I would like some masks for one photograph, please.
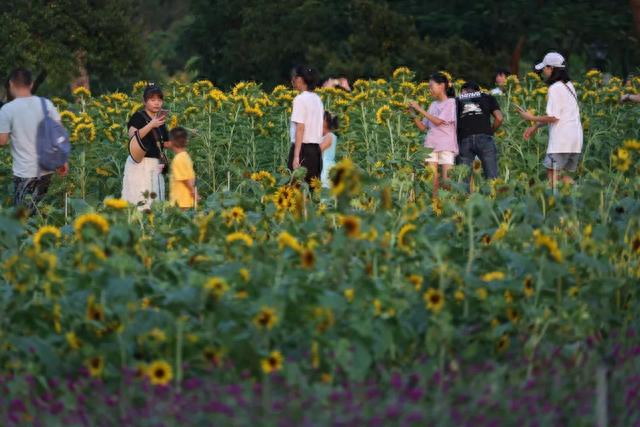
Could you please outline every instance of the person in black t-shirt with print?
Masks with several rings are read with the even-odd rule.
[[[148,208],[153,200],[165,200],[165,182],[162,174],[166,164],[166,158],[163,152],[164,141],[169,139],[168,131],[165,122],[167,111],[162,109],[164,99],[162,91],[159,86],[150,83],[145,89],[143,95],[144,107],[132,115],[127,124],[129,137],[133,137],[137,131],[145,156],[139,163],[130,155],[127,159],[124,170],[122,198],[141,208]]]
[[[497,150],[493,135],[503,122],[503,117],[497,100],[491,95],[481,92],[479,86],[472,82],[467,82],[462,85],[461,94],[457,99],[457,128],[460,162],[471,167],[476,156],[481,160],[485,178],[492,179],[497,178],[498,174],[497,157]],[[491,119],[493,116],[493,124]]]

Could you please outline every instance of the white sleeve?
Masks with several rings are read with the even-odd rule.
[[[548,93],[548,98],[546,110],[546,114],[551,117],[560,118],[562,110],[562,97],[558,91],[559,87],[556,85],[554,85],[549,88]]]
[[[293,102],[293,106],[292,110],[291,121],[296,123],[300,123],[304,124],[304,109],[305,107],[303,101],[298,97],[296,97]]]
[[[0,133],[11,133],[11,119],[9,115],[8,109],[5,104],[4,108],[0,108]]]

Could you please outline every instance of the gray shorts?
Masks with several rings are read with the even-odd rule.
[[[547,153],[543,162],[545,168],[558,171],[563,170],[571,172],[575,172],[577,168],[580,159],[581,153]]]

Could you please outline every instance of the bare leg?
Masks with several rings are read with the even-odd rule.
[[[451,165],[443,164],[442,166],[441,164],[442,172],[442,178],[443,182],[442,187],[448,190],[450,189],[450,187],[448,183],[448,173],[451,167]]]
[[[555,188],[556,182],[557,172],[552,169],[547,169],[547,177],[549,184],[549,185],[551,188]]]
[[[438,164],[435,162],[428,162],[428,167],[432,170],[433,174],[433,198],[437,197],[439,189],[439,181],[438,168]]]
[[[575,183],[573,179],[570,176],[566,175],[563,174],[562,179],[563,183],[567,185],[572,185]]]

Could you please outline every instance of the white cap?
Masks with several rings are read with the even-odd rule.
[[[557,68],[565,68],[565,61],[564,57],[560,54],[556,52],[550,52],[545,55],[542,62],[536,65],[535,68],[537,71],[542,70],[545,66],[549,66]]]

